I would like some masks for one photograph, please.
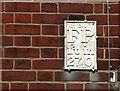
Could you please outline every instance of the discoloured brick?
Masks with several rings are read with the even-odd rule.
[[[106,91],[108,89],[108,85],[106,84],[101,84],[93,83],[89,83],[85,85],[85,91],[97,91],[95,90],[99,91],[98,90]]]
[[[89,73],[85,72],[77,72],[73,71],[75,72],[69,72],[71,73],[65,72],[56,72],[55,75],[55,80],[58,81],[64,81],[62,82],[69,81],[89,81],[90,80],[89,77]]]

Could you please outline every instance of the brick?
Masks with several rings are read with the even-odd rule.
[[[0,21],[2,22],[3,21],[2,17],[2,13],[0,13],[0,18],[1,16]]]
[[[3,58],[3,48],[1,46],[0,51],[0,57]]]
[[[120,67],[119,68],[120,64],[120,61],[116,60],[112,61],[111,62],[112,69],[111,67],[112,70],[119,69]]]
[[[63,46],[63,38],[61,37],[33,37],[32,40],[32,45],[35,46],[53,46],[51,47],[56,46],[54,47],[58,46],[57,47]]]
[[[29,14],[16,14],[15,17],[15,23],[31,23],[31,15]]]
[[[120,30],[119,32],[120,28],[119,26],[110,26],[109,29],[110,27],[109,35],[112,36],[119,36],[120,34]],[[105,36],[108,36],[108,27],[104,27],[104,32]]]
[[[120,63],[120,61],[116,60],[112,60],[114,61],[111,61],[111,63],[112,69],[111,67],[112,70],[119,69]]]
[[[118,81],[120,81],[120,72],[118,72]]]
[[[58,35],[58,27],[56,26],[42,26],[42,34],[45,35]]]
[[[97,67],[98,65],[98,70],[108,70],[109,65],[108,67],[108,61],[103,60],[103,62],[101,59],[99,62],[98,60],[98,64]]]
[[[104,38],[98,38],[97,43],[97,47],[104,47],[104,42],[105,44],[104,40],[105,42]]]
[[[5,55],[4,53],[5,57],[12,58],[25,58],[30,57],[33,58],[31,57],[35,58],[39,57],[39,49],[31,48],[5,48]]]
[[[103,36],[103,27],[101,26],[97,26],[97,36]]]
[[[35,3],[23,2],[6,2],[5,5],[5,11],[8,12],[40,12],[40,4],[39,3]]]
[[[105,91],[109,91],[107,90],[113,91],[117,91],[116,87],[115,89],[110,83],[110,89],[108,89],[108,84],[104,83],[88,83],[87,85],[86,83],[86,88],[89,88],[84,90],[87,91],[102,91],[100,90]],[[90,87],[91,87],[91,88],[90,89]]]
[[[2,45],[5,46],[12,46],[13,44],[13,37],[9,36],[2,36]]]
[[[84,15],[69,15],[69,20],[84,20],[84,18],[85,20]]]
[[[2,25],[0,26],[1,30],[0,34],[3,34],[4,32],[4,27],[5,29],[4,25]]]
[[[31,44],[31,38],[30,37],[22,36],[17,36],[15,37],[14,38],[14,42],[16,46],[30,46]]]
[[[118,17],[118,21],[119,25],[120,26],[120,14]],[[119,30],[120,28],[119,26]],[[120,12],[120,11],[119,10],[119,12]]]
[[[64,35],[64,26],[60,26],[59,31],[60,29],[60,35]]]
[[[53,81],[53,72],[41,71],[43,72],[38,72],[38,80],[41,81]]]
[[[28,84],[26,83],[11,83],[11,90],[19,90],[17,89],[22,90],[27,90],[27,88]]]
[[[59,58],[64,58],[64,49],[62,48],[60,49],[59,50]]]
[[[103,38],[98,38],[97,42],[97,46],[100,47],[104,47],[105,43],[104,45],[105,42],[105,39]]]
[[[63,14],[33,14],[33,23],[42,24],[63,24],[65,19],[67,19],[67,15]]]
[[[105,91],[108,89],[108,85],[106,84],[102,84],[98,83],[100,84],[96,83],[87,83],[85,86],[85,91],[102,91],[100,90]]]
[[[31,72],[27,71],[3,71],[2,74],[2,81],[32,81],[36,80],[36,73],[32,71]]]
[[[98,62],[98,70],[108,70],[108,66],[109,68],[108,64],[108,60],[102,60],[104,61],[101,60],[99,61]],[[112,67],[111,70],[119,69],[117,68],[120,64],[120,62],[116,60],[111,60],[110,63]]]
[[[63,91],[64,89],[64,84],[58,83],[30,83],[29,89],[31,90],[29,91],[38,90],[62,90]]]
[[[11,12],[14,11],[15,13],[15,3],[5,3],[5,11]]]
[[[119,15],[110,15],[110,24],[113,25],[118,25],[119,23]]]
[[[2,83],[2,91],[5,91],[9,89],[9,84],[7,83]]]
[[[41,51],[41,57],[44,58],[57,58],[57,49],[55,48],[42,48]]]
[[[110,47],[119,48],[120,46],[120,38],[110,38],[110,42],[109,45]],[[108,38],[99,38],[98,41],[98,47],[108,47]]]
[[[97,13],[103,13],[103,4],[95,4],[94,7],[94,12]]]
[[[13,23],[13,14],[5,13],[3,13],[2,16],[2,23]]]
[[[88,19],[86,20],[97,21],[97,24],[100,25],[107,25],[107,16],[105,15],[88,15],[86,18]]]
[[[110,49],[110,57],[112,59],[119,59],[120,57],[120,49]],[[108,50],[106,48],[106,53],[105,54],[107,59],[109,57],[108,54]]]
[[[71,3],[60,3],[59,6],[59,12],[68,13],[93,13],[93,4],[85,4]]]
[[[76,71],[72,72],[68,73],[70,72],[55,72],[55,81],[89,81],[90,80],[89,75],[89,73],[85,72],[74,72]]]
[[[40,34],[40,26],[34,25],[35,26],[31,25],[5,25],[5,34],[20,34],[24,35],[22,34],[31,35],[35,35],[33,34],[37,35],[35,34]]]
[[[120,48],[120,38],[110,38],[110,42],[109,46],[112,47],[116,48]],[[107,47],[108,45],[108,39],[105,39],[104,47]]]
[[[70,83],[66,84],[66,90],[69,91],[78,90],[83,91],[83,84],[79,84]]]
[[[119,4],[110,4],[110,13],[119,13]],[[107,13],[107,4],[105,4],[104,7],[104,12]]]
[[[4,11],[4,3],[0,3],[2,4],[2,9],[1,7],[3,13]]]
[[[110,41],[109,46],[115,48],[120,48],[120,38],[110,38]],[[99,38],[98,41],[98,47],[108,47],[108,38]]]
[[[33,69],[62,69],[63,67],[63,62],[64,64],[63,60],[34,60],[33,63]]]
[[[41,11],[44,12],[55,12],[53,13],[57,12],[57,4],[53,3],[43,3],[42,5],[41,3],[41,8],[42,6]]]
[[[15,69],[30,69],[31,67],[31,60],[15,60]]]
[[[102,49],[97,49],[97,58],[103,58],[104,52],[104,50]]]
[[[13,60],[7,59],[3,59],[2,62],[2,69],[12,69],[13,67]]]
[[[104,72],[97,72],[98,82],[107,82],[108,80],[108,73]],[[94,73],[93,72],[93,74],[94,74]]]

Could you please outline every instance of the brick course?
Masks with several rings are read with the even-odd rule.
[[[35,74],[36,76],[36,73],[31,71],[32,72],[29,72],[25,71],[27,72],[21,71],[3,71],[2,74],[2,81],[34,81],[36,78]]]
[[[14,25],[5,25],[5,34],[12,34],[10,35],[14,34],[12,35],[17,34],[19,34],[24,35],[22,34],[29,35],[33,35],[37,34],[35,35],[40,34],[40,26],[36,25],[37,26],[33,25],[16,25],[12,24]]]

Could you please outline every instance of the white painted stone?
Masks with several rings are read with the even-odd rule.
[[[65,39],[65,46],[64,50],[66,51],[64,51],[65,57],[64,64],[64,68],[70,70],[70,69],[85,70],[95,70],[97,69],[96,56],[97,52],[96,54],[96,22],[94,21],[76,21],[66,20],[65,23],[64,36],[66,36]]]

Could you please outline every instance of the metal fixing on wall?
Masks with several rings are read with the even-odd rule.
[[[94,70],[92,71],[97,70],[97,62],[96,58],[97,54],[96,49],[96,37],[97,39],[96,32],[96,21],[77,21],[69,20],[65,20],[64,24],[64,28],[65,44],[64,52],[65,56],[64,65],[64,69],[69,70]]]

